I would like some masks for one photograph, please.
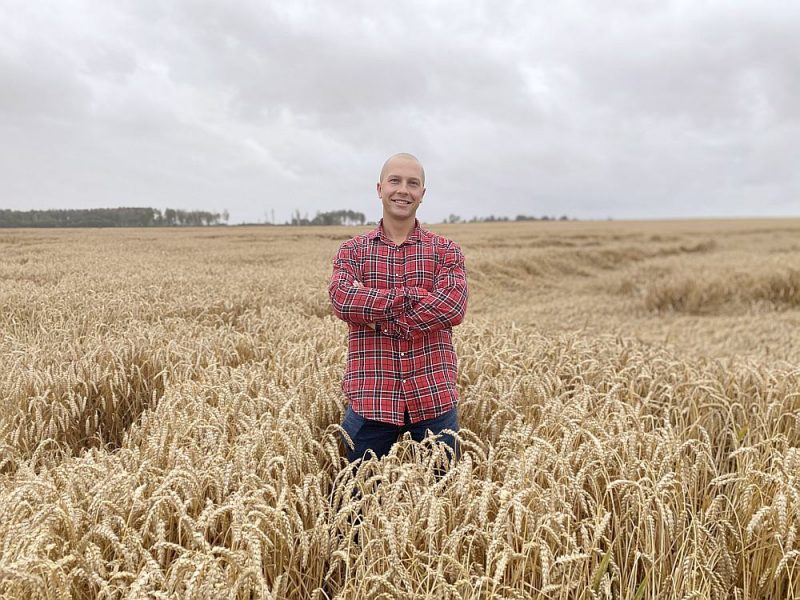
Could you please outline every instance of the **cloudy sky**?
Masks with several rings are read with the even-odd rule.
[[[162,0],[0,0],[0,209],[144,206],[230,211],[231,222],[285,220],[292,214],[350,208],[377,219],[381,212],[374,185],[383,159],[399,150],[417,154],[426,166],[427,195],[418,215],[430,223],[450,215],[566,215],[583,219],[800,215],[800,4],[795,0],[733,0],[483,1],[251,0],[174,2]]]

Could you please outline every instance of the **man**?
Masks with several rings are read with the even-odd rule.
[[[383,206],[383,217],[376,229],[343,243],[335,258],[329,293],[334,313],[349,324],[347,367],[342,386],[349,403],[341,425],[354,444],[346,453],[350,462],[363,458],[369,450],[378,458],[387,454],[400,435],[409,431],[415,440],[421,441],[429,432],[437,436],[457,454],[455,437],[443,430],[458,431],[456,378],[457,363],[452,341],[452,327],[461,323],[466,310],[468,293],[463,256],[458,245],[421,227],[415,215],[425,193],[425,175],[423,167],[413,155],[402,153],[390,157],[383,166],[376,190]]]

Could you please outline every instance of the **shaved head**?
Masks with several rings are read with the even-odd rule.
[[[425,181],[425,174],[424,169],[421,163],[414,155],[407,153],[397,153],[388,158],[383,165],[380,174],[379,182],[383,181],[390,163],[396,159],[416,162],[419,166],[422,184],[424,185]]]

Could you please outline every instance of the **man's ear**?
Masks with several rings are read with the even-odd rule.
[[[379,198],[381,198],[381,184],[379,181],[376,185],[376,187],[377,193]]]

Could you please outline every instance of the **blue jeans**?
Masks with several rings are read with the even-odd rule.
[[[354,447],[351,449],[345,440],[346,455],[350,462],[361,459],[369,449],[379,458],[389,453],[392,446],[404,432],[409,432],[415,441],[422,441],[430,433],[440,436],[439,441],[448,445],[457,457],[458,453],[457,441],[453,435],[441,432],[445,429],[459,431],[457,407],[435,418],[410,424],[409,415],[405,412],[405,425],[399,426],[394,424],[375,421],[364,418],[348,406],[343,417],[342,426],[352,440]]]

